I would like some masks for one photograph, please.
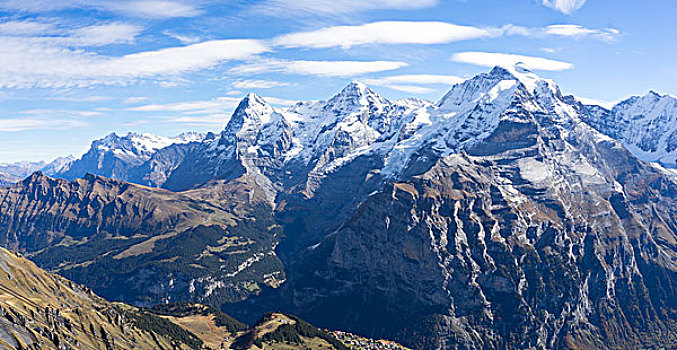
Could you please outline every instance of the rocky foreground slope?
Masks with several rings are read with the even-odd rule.
[[[135,322],[136,313],[130,311],[123,311],[123,306],[111,303],[98,297],[89,289],[69,281],[59,276],[47,273],[23,257],[0,248],[0,348],[7,349],[168,349],[190,349],[189,345],[162,333],[155,332],[144,325],[140,325]]]

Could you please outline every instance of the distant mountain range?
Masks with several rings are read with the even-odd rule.
[[[6,186],[20,181],[37,171],[43,172],[48,175],[55,175],[68,170],[71,164],[76,159],[72,156],[68,156],[66,157],[59,157],[49,163],[43,161],[35,162],[30,162],[26,161],[13,163],[4,163],[0,164],[0,186]]]
[[[677,178],[674,172],[677,143],[675,97],[652,94],[623,101],[610,109],[580,103],[574,96],[564,96],[553,81],[541,79],[520,64],[514,67],[496,68],[456,85],[437,103],[414,99],[390,101],[356,81],[328,100],[298,103],[287,109],[276,109],[254,93],[245,96],[220,134],[189,134],[169,139],[146,135],[109,136],[95,142],[84,156],[52,175],[58,180],[39,173],[0,191],[0,244],[26,253],[41,266],[86,285],[105,297],[143,306],[186,300],[214,305],[250,323],[272,308],[296,314],[320,326],[398,340],[415,349],[644,348],[677,346]]]

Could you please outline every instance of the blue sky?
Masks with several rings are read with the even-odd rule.
[[[389,99],[415,96],[437,101],[452,84],[496,66],[522,60],[541,76],[554,79],[565,93],[609,103],[653,90],[677,95],[677,38],[673,18],[677,11],[677,2],[667,0],[639,1],[597,0],[343,0],[195,0],[0,0],[0,163],[21,160],[50,160],[57,156],[84,153],[91,141],[113,131],[122,134],[132,131],[170,136],[185,131],[220,131],[240,98],[252,90],[278,106],[297,101],[329,98],[352,80],[361,80]]]

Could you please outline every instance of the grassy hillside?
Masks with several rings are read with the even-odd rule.
[[[76,284],[61,277],[44,271],[25,258],[0,248],[0,348],[7,349],[200,349],[201,343],[198,339],[179,327],[164,329],[147,325],[162,318],[151,315],[145,317],[134,308],[120,304],[111,303],[95,295],[87,288]]]

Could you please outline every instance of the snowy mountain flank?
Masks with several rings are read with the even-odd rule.
[[[41,266],[58,271],[104,295],[140,306],[182,300],[212,304],[248,322],[257,319],[264,310],[278,309],[302,316],[318,326],[393,339],[415,349],[666,348],[677,347],[677,177],[668,167],[675,167],[676,98],[654,94],[630,98],[609,109],[580,103],[574,96],[564,96],[554,81],[540,78],[521,64],[511,67],[498,67],[455,85],[437,102],[412,99],[389,101],[360,82],[352,82],[330,99],[300,103],[280,110],[253,93],[244,97],[221,133],[187,134],[174,138],[132,134],[121,137],[113,134],[94,142],[87,153],[54,176],[74,181],[56,180],[39,173],[0,191],[0,243],[30,253]]]
[[[158,150],[166,148],[176,144],[183,145],[193,142],[199,142],[203,140],[205,135],[200,133],[188,132],[171,138],[157,136],[149,133],[141,134],[129,133],[123,137],[112,133],[101,139],[93,141],[90,150],[80,158],[71,162],[68,166],[55,173],[55,176],[67,179],[75,179],[89,173],[122,180],[128,179],[130,170],[147,162]]]
[[[631,97],[617,104],[610,110],[606,110],[602,107],[594,106],[589,107],[590,112],[585,121],[603,133],[622,142],[635,156],[648,162],[654,162],[670,168],[677,168],[677,97],[670,95],[661,95],[652,91],[641,97]]]
[[[531,91],[554,88],[554,84],[541,79],[519,64],[515,67],[500,68],[455,86],[437,104],[417,99],[387,100],[360,82],[352,82],[337,95],[325,101],[300,102],[287,109],[276,109],[253,93],[244,98],[234,114],[234,118],[219,135],[195,133],[186,133],[173,138],[131,133],[121,137],[114,133],[93,142],[90,150],[79,159],[65,164],[62,168],[43,172],[71,180],[89,173],[152,186],[186,190],[232,170],[225,161],[236,154],[245,158],[266,158],[278,169],[289,163],[293,167],[304,166],[309,174],[308,191],[312,192],[313,183],[360,155],[379,154],[385,158],[381,170],[383,177],[395,178],[406,168],[412,156],[427,152],[443,155],[452,154],[482,140],[498,123],[497,115],[505,109],[520,82]],[[610,110],[594,105],[585,105],[580,119],[603,134],[619,141],[640,159],[670,168],[677,166],[677,98],[652,92],[642,97],[633,97],[619,103]],[[210,172],[189,181],[183,173],[169,183],[165,183],[184,160],[187,152],[193,166],[206,162]],[[229,138],[242,138],[237,153],[235,147],[228,148]],[[577,104],[569,97],[568,103]],[[42,167],[31,167],[33,172]]]

